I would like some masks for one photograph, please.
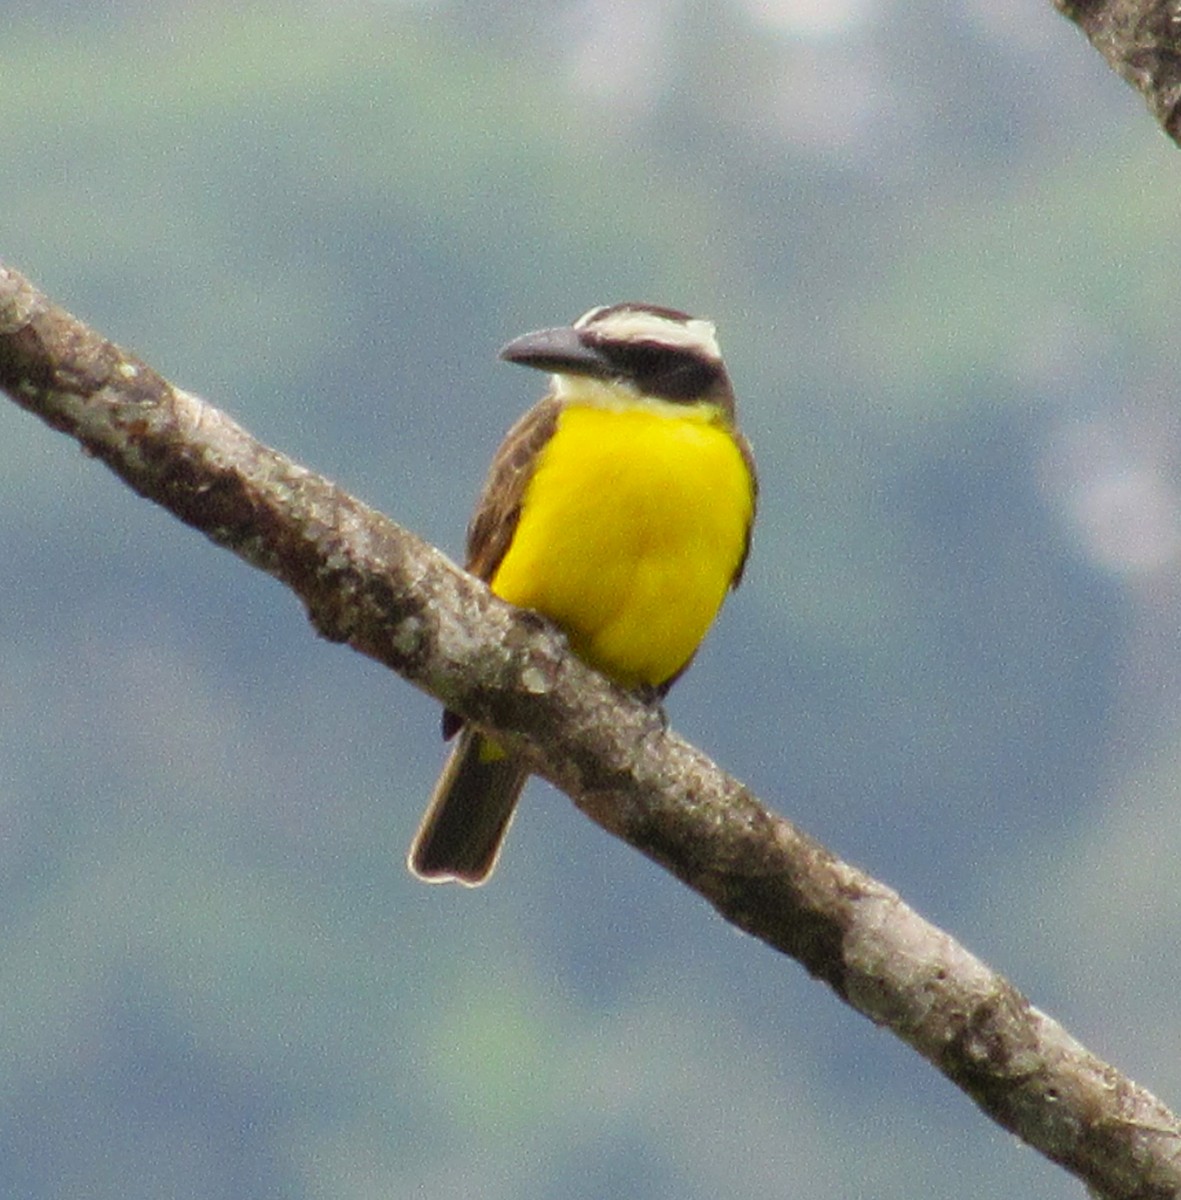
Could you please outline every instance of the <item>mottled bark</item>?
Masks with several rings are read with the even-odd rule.
[[[1056,7],[1066,16],[1077,23],[1113,69],[1141,92],[1157,120],[1172,139],[1181,143],[1181,9],[1176,0],[1055,0]]]

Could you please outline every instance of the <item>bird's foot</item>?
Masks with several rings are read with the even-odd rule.
[[[665,733],[669,726],[669,719],[663,704],[664,693],[663,689],[650,685],[644,684],[636,688],[633,693],[645,706],[650,716],[652,733]]]

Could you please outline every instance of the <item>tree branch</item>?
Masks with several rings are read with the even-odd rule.
[[[327,481],[254,440],[227,416],[182,390],[51,303],[16,272],[0,268],[0,387],[18,404],[76,440],[145,497],[284,583],[301,598],[319,634],[354,647],[518,748],[590,817],[652,858],[706,898],[727,920],[797,960],[856,1010],[908,1042],[997,1122],[1113,1200],[1161,1200],[1181,1194],[1181,1122],[1158,1100],[1087,1051],[1000,976],[906,906],[893,891],[857,870],[760,804],[744,787],[653,718],[651,711],[567,654],[562,637],[535,616],[512,609],[430,547]]]
[[[1181,145],[1181,12],[1175,0],[1053,0],[1059,11],[1079,25],[1092,43],[1115,71],[1142,93],[1155,117],[1169,136]]]

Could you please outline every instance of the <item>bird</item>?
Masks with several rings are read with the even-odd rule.
[[[712,322],[672,308],[637,301],[592,308],[569,325],[527,333],[502,348],[499,358],[550,374],[547,394],[511,427],[495,455],[467,530],[466,568],[503,600],[546,617],[564,632],[573,653],[618,685],[658,703],[689,665],[727,595],[743,578],[757,506],[758,484],[753,454],[737,423],[734,395]],[[443,736],[456,738],[408,854],[408,868],[420,880],[478,886],[490,878],[529,771],[522,760],[451,711],[444,711]]]

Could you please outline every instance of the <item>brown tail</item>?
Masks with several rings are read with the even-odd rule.
[[[433,792],[407,858],[411,873],[428,882],[457,881],[467,886],[479,886],[491,876],[528,772],[517,760],[496,752],[478,732],[465,727],[460,733]]]

